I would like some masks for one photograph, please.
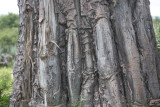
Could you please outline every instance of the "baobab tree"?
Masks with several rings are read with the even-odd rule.
[[[10,107],[39,107],[43,106],[74,107],[130,107],[132,106],[137,107],[153,105],[159,101],[160,95],[160,63],[158,63],[160,60],[156,44],[155,36],[153,28],[151,14],[150,16],[149,0],[18,0],[19,12],[20,17],[19,22],[19,29],[18,50],[15,57],[14,68],[14,82],[10,100]]]

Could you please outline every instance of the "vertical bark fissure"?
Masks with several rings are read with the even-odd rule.
[[[90,35],[92,34],[86,31],[83,32],[85,32],[82,37],[82,43],[84,46],[83,51],[82,49],[84,57],[84,62],[83,62],[85,66],[84,65],[83,72],[83,80],[81,92],[81,101],[80,101],[82,106],[85,107],[93,107],[93,95],[94,91],[95,77],[94,65],[93,58],[94,58],[92,49],[91,48],[92,44],[91,46],[91,40]]]
[[[82,80],[81,93],[80,98],[81,96],[80,102],[80,106],[85,107],[92,107],[94,106],[93,102],[94,98],[94,91],[95,85],[96,79],[95,81],[96,73],[96,68],[94,67],[96,62],[95,59],[95,57],[93,53],[93,37],[92,33],[93,33],[91,21],[90,22],[89,18],[85,12],[86,10],[85,4],[89,3],[85,0],[81,0],[80,4],[81,8],[80,8],[81,13],[80,20],[80,32],[82,48],[81,50],[82,52],[82,61],[83,65],[82,68]]]
[[[27,20],[28,24],[27,27],[27,31],[25,32],[27,32],[26,36],[27,34],[26,41],[27,41],[26,44],[26,50],[25,54],[26,52],[25,58],[26,56],[25,65],[26,63],[25,70],[23,76],[23,82],[24,84],[22,86],[22,90],[25,90],[22,92],[24,92],[22,96],[24,99],[23,101],[22,101],[25,106],[28,102],[29,104],[29,101],[31,97],[32,92],[31,89],[31,85],[32,87],[31,82],[31,80],[32,76],[31,78],[32,62],[32,34],[33,36],[32,32],[33,33],[31,29],[33,29],[33,25],[31,24],[33,24],[32,19],[32,12],[28,12]]]
[[[67,55],[66,51],[67,53],[66,46],[67,48],[66,43],[66,39],[65,35],[66,36],[65,32],[65,28],[67,28],[63,25],[59,25],[59,35],[58,33],[59,37],[59,43],[58,41],[61,50],[59,50],[60,56],[59,54],[60,62],[61,76],[62,80],[61,78],[62,87],[61,85],[62,89],[62,105],[63,103],[62,107],[64,106],[65,107],[67,104],[68,96],[67,87],[68,89],[67,74],[67,64],[66,66],[67,62]]]
[[[122,88],[123,89],[119,91],[122,93],[122,94],[124,98],[124,100],[126,103],[125,107],[126,106],[127,106],[129,102],[128,103],[127,97],[126,84],[125,77],[125,73],[123,71],[124,66],[123,65],[122,60],[120,56],[120,52],[118,48],[120,48],[118,44],[118,41],[116,36],[119,36],[117,35],[116,34],[116,25],[114,24],[115,22],[114,18],[113,20],[114,11],[113,11],[116,4],[113,2],[109,2],[110,6],[109,5],[110,17],[111,28],[113,32],[113,40],[115,44],[115,48],[117,55],[117,68],[119,73],[119,77],[120,79],[118,80],[122,81],[120,84],[120,85]]]

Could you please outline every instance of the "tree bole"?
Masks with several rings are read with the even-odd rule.
[[[156,44],[155,35],[153,29],[152,20],[149,9],[149,0],[70,0],[18,0],[18,4],[20,12],[19,29],[18,50],[15,57],[14,68],[14,78],[13,91],[10,98],[10,107],[39,107],[43,106],[54,107],[129,107],[133,106],[135,107],[160,105],[158,102],[160,98],[160,65],[159,63],[160,59]]]

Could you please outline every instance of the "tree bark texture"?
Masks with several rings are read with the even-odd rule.
[[[153,101],[159,101],[160,95],[160,59],[156,45],[155,35],[153,30],[152,19],[150,13],[149,0],[18,0],[19,12],[20,12],[19,29],[18,50],[16,54],[14,65],[14,78],[13,91],[10,100],[10,107],[81,107],[133,107],[150,106],[150,102],[154,105]]]

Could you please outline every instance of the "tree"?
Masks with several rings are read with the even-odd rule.
[[[79,107],[128,107],[135,106],[133,107],[148,106],[158,102],[160,97],[160,65],[158,62],[160,61],[154,32],[149,7],[149,0],[71,0],[19,0],[18,3],[20,11],[19,29],[18,50],[16,54],[14,65],[14,80],[13,91],[10,100],[10,107],[32,107],[49,106],[72,107],[72,106]]]

